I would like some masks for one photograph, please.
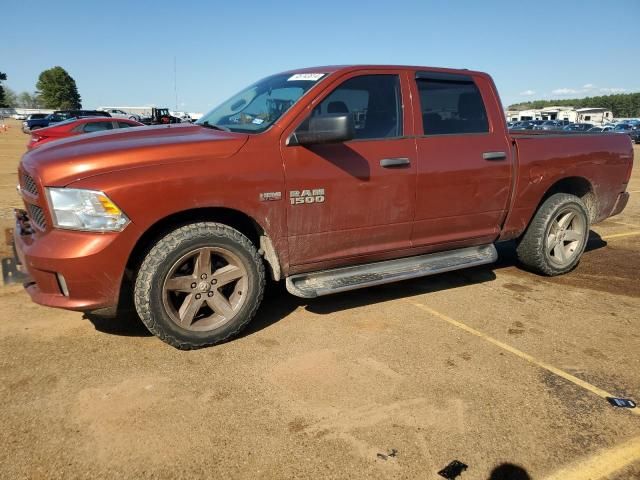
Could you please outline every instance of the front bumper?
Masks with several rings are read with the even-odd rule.
[[[118,302],[123,275],[125,271],[128,258],[136,238],[131,224],[120,233],[93,233],[53,229],[43,232],[32,229],[25,211],[17,210],[13,241],[17,258],[21,266],[21,270],[29,276],[24,285],[32,300],[41,305],[78,311],[91,311],[101,309],[115,308]]]

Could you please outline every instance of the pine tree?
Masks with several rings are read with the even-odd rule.
[[[8,107],[5,96],[5,92],[1,82],[2,81],[6,80],[7,78],[6,74],[2,72],[0,72],[0,108],[7,107]]]
[[[44,108],[59,109],[77,109],[81,108],[81,98],[78,92],[75,81],[62,67],[56,66],[41,73],[36,85],[41,103],[43,104]]]

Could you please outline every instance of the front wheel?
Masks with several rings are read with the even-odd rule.
[[[151,332],[167,343],[177,348],[187,350],[218,344],[231,338],[247,325],[255,314],[262,300],[265,283],[264,265],[254,246],[247,237],[231,227],[216,223],[203,222],[191,224],[175,230],[158,241],[146,256],[136,277],[134,295],[136,309],[142,321]]]
[[[517,252],[519,260],[526,266],[539,273],[551,276],[559,275],[570,271],[577,265],[586,246],[589,233],[589,214],[582,200],[574,195],[559,193],[549,197],[539,208],[518,245]]]

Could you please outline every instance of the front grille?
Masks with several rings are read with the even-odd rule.
[[[34,179],[29,175],[25,173],[23,173],[22,178],[22,188],[27,192],[33,196],[37,196],[38,195],[38,191],[36,183]]]
[[[41,207],[31,204],[27,204],[28,214],[32,224],[33,224],[41,230],[45,230],[47,225],[46,220],[43,209]]]

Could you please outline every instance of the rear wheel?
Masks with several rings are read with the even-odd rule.
[[[193,349],[221,343],[235,335],[249,323],[261,302],[265,283],[264,265],[253,244],[241,233],[225,225],[214,223],[195,223],[177,229],[158,241],[145,258],[138,273],[135,284],[135,301],[136,309],[143,322],[151,332],[167,343],[179,349]]]
[[[551,276],[562,274],[572,270],[578,263],[587,243],[589,231],[589,217],[586,207],[580,198],[569,194],[554,194],[545,201],[538,210],[518,245],[517,252],[519,260],[525,265],[535,271]]]

